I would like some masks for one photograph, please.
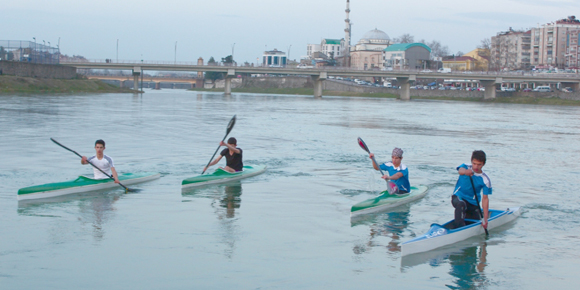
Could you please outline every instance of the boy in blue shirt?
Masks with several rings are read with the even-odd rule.
[[[410,192],[410,183],[408,177],[408,170],[407,166],[401,163],[403,156],[403,150],[399,148],[394,148],[392,152],[392,161],[380,165],[380,169],[387,171],[387,173],[382,178],[389,181],[393,183],[398,187],[397,194],[402,194]],[[379,170],[378,165],[373,162],[372,163],[375,170]],[[369,153],[369,157],[372,159],[375,155],[373,153]]]
[[[457,168],[459,175],[452,198],[452,204],[455,209],[455,215],[454,228],[465,226],[465,218],[474,219],[480,219],[481,209],[478,207],[476,199],[481,201],[481,205],[483,208],[483,221],[482,226],[487,229],[487,225],[489,216],[489,200],[488,195],[492,195],[492,188],[490,178],[481,170],[486,162],[486,155],[484,151],[478,150],[472,152],[471,165],[462,164]],[[471,177],[478,197],[475,196],[473,187]]]

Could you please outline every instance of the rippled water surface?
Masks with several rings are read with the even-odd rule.
[[[406,102],[390,99],[273,95],[201,93],[174,90],[148,91],[144,95],[0,96],[0,289],[363,289],[367,288],[420,289],[557,289],[579,284],[580,187],[580,109],[576,107],[540,106],[416,100]],[[455,167],[468,161],[472,150],[485,149],[489,159],[484,169],[491,176],[494,192],[490,199],[490,208],[524,207],[524,214],[513,223],[490,232],[490,238],[479,237],[408,259],[401,257],[399,244],[425,232],[431,223],[449,221],[454,213],[449,200],[457,177]],[[84,155],[94,154],[94,140],[102,138],[108,143],[105,153],[114,158],[117,172],[162,172],[162,178],[134,186],[142,192],[125,194],[120,188],[35,201],[17,202],[17,189],[33,185],[70,180],[93,170],[80,164],[78,156],[51,143],[51,137]],[[360,135],[380,162],[388,161],[392,147],[403,147],[412,185],[428,185],[431,189],[425,198],[394,210],[350,220],[350,206],[377,195],[385,185],[356,141]],[[245,164],[267,164],[267,173],[237,182],[181,191],[181,180],[199,174],[225,134],[227,123],[235,113],[238,119],[232,133],[244,151]]]

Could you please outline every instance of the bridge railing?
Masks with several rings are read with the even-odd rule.
[[[360,71],[394,72],[415,73],[419,75],[437,75],[437,78],[443,78],[447,75],[453,75],[454,78],[458,75],[464,75],[467,77],[472,74],[475,75],[485,75],[501,77],[502,76],[531,76],[549,78],[580,78],[580,73],[561,72],[555,73],[556,72],[520,71],[516,72],[494,71],[454,71],[450,73],[442,73],[435,71],[427,71],[423,69],[410,69],[386,71],[374,68],[370,69],[351,68],[341,67],[322,67],[318,68],[298,68],[306,71],[311,70],[336,71],[346,72],[351,71],[355,72]],[[61,62],[61,64],[87,63],[112,64],[128,64],[138,66],[139,64],[148,65],[165,65],[188,66],[198,66],[197,62],[171,61],[139,60],[124,60],[102,59],[97,59],[83,60],[77,59],[75,60],[68,60],[65,62]],[[243,67],[252,67],[250,66],[239,66],[236,64],[226,64],[219,62],[210,65],[206,63],[204,66]],[[287,69],[297,69],[297,66],[288,66],[284,67],[268,67],[269,70],[278,70],[283,71]],[[253,66],[256,68],[261,68],[264,66]]]

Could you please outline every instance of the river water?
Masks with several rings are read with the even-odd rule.
[[[579,283],[580,198],[577,192],[580,178],[580,107],[569,107],[412,100],[407,102],[390,99],[280,95],[203,93],[164,89],[143,94],[0,96],[0,289],[361,289],[368,288],[423,289],[562,289]],[[474,149],[483,149],[489,157],[484,169],[491,178],[494,192],[490,199],[490,208],[524,207],[523,215],[511,224],[490,232],[489,238],[476,237],[450,247],[426,253],[410,260],[401,257],[399,244],[425,232],[433,222],[442,223],[454,217],[450,198],[457,176],[455,167],[467,162]],[[18,203],[17,189],[28,186],[70,180],[93,171],[80,163],[78,157],[49,141],[51,137],[83,155],[91,155],[96,138],[107,141],[106,153],[114,158],[117,172],[162,172],[162,178],[134,186],[142,192],[125,194],[117,189]],[[350,217],[351,205],[377,195],[385,185],[356,141],[360,135],[380,162],[388,161],[393,146],[405,150],[403,162],[409,166],[411,185],[429,185],[427,197],[389,212],[370,215],[353,221]],[[244,164],[267,164],[267,173],[237,182],[181,192],[181,180],[199,174],[215,150],[233,114],[238,118],[232,133],[244,151]]]

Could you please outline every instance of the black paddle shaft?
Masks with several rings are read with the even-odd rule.
[[[482,221],[482,228],[483,226],[483,222],[484,220],[482,208],[481,209],[479,201],[472,177],[473,176],[469,176],[470,181],[474,192],[474,197],[476,201],[479,212],[481,223]],[[486,227],[484,227],[484,229],[487,237],[488,234],[489,235],[488,231]]]
[[[359,137],[358,136],[358,140],[357,138],[360,147],[368,153],[370,154],[370,151],[364,141]],[[376,161],[374,157],[372,157],[372,160],[379,170],[383,176],[385,175],[381,169],[379,165]]]
[[[226,138],[233,128],[235,124],[236,120],[236,115],[234,115],[228,124],[224,138],[223,137],[222,142],[225,141]],[[207,169],[207,168],[217,153],[220,147],[219,145],[216,150],[210,159],[208,163],[204,169],[201,174],[204,174]]]
[[[50,138],[50,140],[63,148],[75,154],[79,157],[82,158],[82,157],[80,154],[73,150],[63,145],[52,138]],[[111,179],[115,180],[114,179],[113,177],[102,170],[93,164],[89,161],[87,161],[91,166],[97,169]],[[119,185],[123,187],[126,191],[129,191],[129,189],[125,186],[123,184],[119,183]]]

